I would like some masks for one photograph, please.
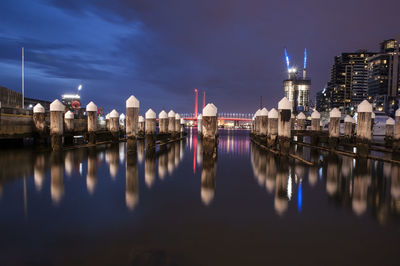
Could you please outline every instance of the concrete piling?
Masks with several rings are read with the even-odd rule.
[[[151,109],[149,109],[145,114],[145,136],[146,150],[151,148],[154,147],[155,147],[156,137],[156,113]],[[161,121],[160,124],[161,126]]]
[[[203,110],[202,117],[202,123],[203,147],[203,151],[206,150],[210,153],[208,154],[214,154],[216,151],[215,146],[216,148],[217,140],[217,109],[214,105],[210,104],[207,104]]]
[[[109,127],[109,118],[110,114],[109,113],[105,116],[106,122],[106,129],[109,130],[110,130]]]
[[[176,131],[175,130],[175,112],[172,110],[170,110],[168,114],[168,132],[171,137],[174,137]]]
[[[264,108],[259,112],[258,116],[259,130],[259,134],[261,138],[265,139],[267,135],[268,129],[268,110],[265,108]]]
[[[297,115],[297,130],[306,130],[306,117],[304,113],[302,112]],[[298,134],[297,137],[297,141],[299,142],[303,142],[303,136],[300,134]]]
[[[201,138],[202,134],[202,114],[199,114],[197,118],[197,122],[198,136],[200,136]]]
[[[314,145],[318,145],[319,141],[319,137],[318,135],[321,130],[321,123],[320,118],[321,116],[319,112],[315,110],[314,111],[311,116],[311,128],[312,132],[311,137],[311,144]]]
[[[275,147],[277,139],[278,133],[278,113],[276,109],[274,108],[273,108],[269,111],[268,116],[268,128],[267,133],[268,131],[267,140],[267,145],[270,147]]]
[[[255,114],[254,117],[254,133],[257,137],[260,133],[260,122],[259,115],[261,111],[261,109],[258,109]]]
[[[371,133],[373,136],[373,132],[375,117],[375,113],[373,112],[371,112]]]
[[[338,108],[333,108],[330,112],[329,131],[329,144],[330,144],[332,148],[335,148],[337,146],[340,135],[340,123],[341,113]]]
[[[35,144],[39,145],[43,145],[44,144],[46,139],[45,114],[45,110],[43,106],[39,103],[34,106],[33,111],[34,134]]]
[[[96,139],[97,121],[97,106],[91,101],[86,107],[87,116],[88,118],[87,122],[88,130],[88,140],[89,144],[94,144],[96,143]]]
[[[296,119],[295,115],[292,113],[291,114],[291,130],[294,130]]]
[[[144,137],[145,131],[145,120],[143,116],[139,116],[138,121],[138,136],[140,137]]]
[[[116,143],[119,141],[119,116],[118,112],[114,109],[110,112],[109,121],[110,119],[109,123],[110,131],[112,136],[112,140],[115,144]]]
[[[180,122],[181,118],[179,114],[177,112],[175,115],[175,133],[174,133],[176,137],[179,137],[180,135]]]
[[[387,146],[391,146],[393,141],[395,122],[392,118],[388,118],[386,121],[385,136],[385,141]]]
[[[281,99],[281,100],[278,104],[278,138],[279,146],[281,154],[285,155],[289,154],[291,135],[291,114],[292,106],[289,100],[285,97]]]
[[[344,136],[347,141],[351,140],[352,139],[354,134],[353,125],[354,120],[350,115],[346,115],[346,116],[344,120]]]
[[[64,118],[65,133],[69,133],[64,136],[64,143],[67,144],[73,144],[73,136],[72,134],[74,130],[74,114],[70,111],[69,111],[65,113]]]
[[[181,138],[184,137],[185,133],[185,122],[184,118],[181,118],[180,121],[180,136]]]
[[[396,110],[395,115],[395,121],[394,132],[393,143],[393,147],[394,151],[399,152],[400,150],[400,108]]]
[[[372,105],[366,100],[358,105],[357,110],[358,114],[357,121],[357,131],[356,135],[357,139],[357,152],[359,156],[364,157],[368,156],[369,152],[368,150],[372,139],[371,123],[372,109]]]
[[[159,131],[160,135],[163,135],[168,134],[168,115],[163,109],[159,114]]]
[[[138,125],[139,107],[140,103],[139,102],[135,97],[136,96],[131,95],[126,101],[126,133],[128,152],[130,152],[130,148],[128,147],[133,147],[133,150],[136,143],[138,131]]]
[[[65,108],[65,106],[58,100],[54,100],[50,105],[50,128],[51,142],[51,146],[53,151],[60,151],[62,147],[62,138],[64,129],[63,124],[63,116]]]

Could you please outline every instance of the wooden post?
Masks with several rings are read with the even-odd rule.
[[[64,143],[67,144],[73,144],[73,140],[74,122],[74,114],[70,111],[69,111],[65,113],[64,117],[65,133],[67,133],[64,137]]]
[[[53,151],[60,151],[62,147],[63,125],[63,116],[65,108],[65,106],[58,100],[54,100],[50,105],[50,126],[51,144]]]
[[[144,137],[145,129],[145,120],[143,116],[139,116],[138,121],[138,136],[140,137]]]
[[[346,116],[344,120],[344,136],[347,141],[352,139],[354,134],[353,125],[354,120],[350,115],[346,115]]]
[[[138,130],[138,125],[139,107],[140,103],[139,102],[135,97],[136,96],[131,95],[126,101],[126,128],[127,148],[127,152],[135,151],[136,142],[137,138]]]
[[[119,115],[119,119],[120,131],[122,131],[122,133],[125,132],[124,136],[126,137],[126,117],[124,113],[122,113]],[[137,132],[136,133],[137,135]]]
[[[366,100],[358,105],[357,110],[358,114],[357,121],[357,134],[356,132],[357,140],[357,152],[359,156],[363,157],[367,157],[369,154],[369,148],[372,138],[371,125],[372,105]]]
[[[118,112],[114,109],[110,112],[110,120],[109,124],[110,130],[112,136],[112,140],[115,144],[116,143],[119,141],[119,116]]]
[[[297,115],[297,129],[298,131],[302,131],[306,130],[306,121],[305,123],[306,118],[305,114],[302,112]],[[297,133],[297,141],[302,142],[303,142],[303,136],[301,134]]]
[[[45,114],[45,110],[43,106],[39,103],[34,106],[33,111],[34,134],[35,138],[35,144],[39,145],[43,145],[45,144],[46,136],[46,131]]]
[[[395,121],[394,132],[393,143],[393,147],[394,151],[399,152],[400,152],[400,108],[396,110],[395,115]]]
[[[172,110],[170,110],[168,114],[168,132],[171,137],[173,137],[175,134],[175,112]]]
[[[97,121],[97,106],[91,101],[86,107],[87,117],[88,117],[87,121],[88,131],[88,140],[89,144],[94,144],[96,143],[96,139]]]
[[[106,118],[106,129],[109,130],[110,130],[109,125],[110,120],[109,119],[110,114],[108,113],[105,118]]]
[[[267,133],[268,131],[267,140],[267,145],[270,147],[275,147],[277,139],[278,133],[278,113],[276,109],[274,108],[273,108],[269,111],[268,116],[268,128]]]
[[[175,115],[175,133],[174,133],[176,137],[179,137],[180,135],[180,122],[181,118],[179,114],[177,112]]]
[[[285,97],[281,99],[281,100],[278,104],[278,138],[279,146],[281,154],[286,155],[290,154],[289,153],[291,136],[291,115],[292,105],[289,100]]]
[[[320,118],[321,116],[319,112],[315,110],[312,114],[311,117],[311,131],[312,129],[311,138],[311,144],[316,146],[319,142],[319,136],[321,129],[321,123]]]
[[[386,145],[388,147],[390,147],[392,145],[394,133],[394,128],[395,122],[392,118],[388,118],[386,121],[385,139]]]
[[[151,109],[149,109],[145,114],[145,120],[146,118],[145,125],[145,134],[146,150],[150,149],[153,147],[155,147],[156,135],[156,113]],[[161,124],[161,118],[160,120],[160,126]]]
[[[185,136],[185,122],[184,118],[181,118],[180,121],[180,136],[181,138]]]
[[[168,115],[163,109],[159,114],[159,131],[160,135],[164,135],[168,133]]]
[[[296,118],[292,112],[291,115],[291,130],[294,130],[295,122],[296,122]]]
[[[202,141],[203,147],[203,153],[205,149],[206,150],[211,154],[215,154],[216,152],[217,134],[218,127],[217,129],[217,109],[215,105],[208,103],[203,110],[202,115],[202,127],[203,143]]]
[[[266,138],[268,130],[268,110],[265,108],[264,108],[259,112],[258,116],[259,124],[259,130],[260,138],[261,136],[264,140]]]
[[[337,146],[340,135],[340,123],[341,113],[338,108],[333,108],[330,112],[329,131],[329,144],[330,144],[332,148],[335,148]]]
[[[257,137],[260,133],[260,122],[259,115],[261,111],[261,109],[258,109],[255,114],[254,116],[255,118],[255,128],[254,132]]]

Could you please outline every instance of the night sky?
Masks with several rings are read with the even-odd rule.
[[[197,1],[145,0],[0,0],[0,86],[21,91],[21,47],[25,46],[25,89],[27,97],[54,100],[64,93],[75,93],[78,85],[83,83],[82,104],[86,105],[91,100],[108,111],[113,108],[124,112],[126,98],[133,93],[140,101],[142,115],[150,106],[158,113],[162,108],[173,109],[178,112],[193,112],[194,101],[193,88],[205,89],[208,102],[213,102],[221,112],[254,112],[258,107],[261,94],[268,109],[275,107],[283,95],[282,80],[286,77],[283,51],[286,46],[292,61],[301,68],[305,46],[309,56],[308,72],[312,79],[312,100],[315,101],[315,93],[323,88],[328,79],[334,56],[342,52],[366,49],[377,52],[379,43],[386,39],[399,37],[400,1],[396,0],[364,1],[341,0],[331,1],[316,0],[300,1],[273,1],[201,0]]]

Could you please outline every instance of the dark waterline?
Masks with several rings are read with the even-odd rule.
[[[400,230],[400,166],[369,160],[361,160],[295,147],[296,153],[316,163],[311,168],[296,161],[276,157],[251,144],[247,131],[221,130],[217,158],[203,158],[201,141],[197,140],[196,131],[190,131],[185,141],[173,143],[165,150],[157,150],[155,154],[145,152],[143,143],[139,142],[137,155],[126,155],[124,144],[66,151],[62,154],[40,153],[29,150],[0,150],[0,265],[264,265],[397,265]]]

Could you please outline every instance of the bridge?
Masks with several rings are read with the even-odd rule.
[[[221,121],[238,121],[251,122],[254,115],[255,114],[247,113],[218,113],[218,120]],[[194,113],[185,113],[180,116],[186,120],[190,120],[197,121],[197,118]]]

